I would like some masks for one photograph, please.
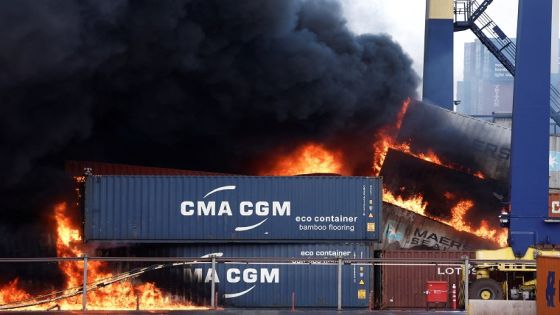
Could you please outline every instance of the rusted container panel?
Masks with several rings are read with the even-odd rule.
[[[383,227],[383,237],[382,249],[387,250],[409,249],[424,250],[460,251],[482,249],[493,249],[498,247],[498,244],[492,241],[483,239],[469,233],[458,231],[450,226],[413,212],[388,203],[384,203],[382,211]]]
[[[553,191],[549,192],[549,209],[548,216],[552,218],[560,218],[560,193],[558,192],[551,192]]]
[[[65,162],[65,171],[72,176],[80,176],[84,175],[85,169],[89,169],[93,175],[173,175],[196,176],[211,176],[228,175],[228,174],[212,172],[199,171],[154,167],[130,165],[122,164],[97,162],[91,161],[74,161],[70,160]]]
[[[446,265],[442,261],[460,259],[465,256],[474,258],[476,254],[472,251],[436,251],[428,250],[424,251],[404,250],[400,251],[384,251],[380,253],[380,257],[396,259],[430,259],[434,265],[418,265],[414,266],[396,265],[385,265],[379,266],[379,272],[381,277],[380,300],[380,307],[384,309],[393,308],[426,308],[426,303],[425,286],[428,281],[447,281],[449,289],[455,284],[459,292],[458,296],[462,294],[461,289],[462,270],[461,265]],[[442,304],[437,307],[446,307]]]
[[[537,291],[536,289],[537,314],[542,315],[555,315],[560,314],[560,289],[559,285],[560,277],[560,257],[552,257],[538,256],[537,259]]]

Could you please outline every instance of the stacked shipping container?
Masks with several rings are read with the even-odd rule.
[[[380,308],[397,309],[427,307],[426,302],[425,285],[427,281],[447,281],[450,289],[454,283],[457,290],[462,292],[463,284],[463,270],[461,264],[451,263],[446,263],[444,261],[461,260],[467,257],[471,259],[475,257],[475,252],[471,251],[433,251],[397,250],[395,251],[382,251],[377,254],[380,258],[395,259],[427,259],[432,261],[424,262],[423,265],[410,266],[400,264],[392,265],[380,265],[377,269],[376,273],[381,279],[378,289],[380,292],[378,301]]]
[[[380,178],[364,177],[263,177],[239,176],[91,176],[86,181],[85,223],[85,237],[87,241],[168,242],[190,242],[275,241],[279,242],[348,240],[353,241],[379,240],[379,217],[381,205],[381,182]]]
[[[272,243],[270,244],[196,244],[191,245],[175,244],[147,244],[101,250],[100,255],[120,256],[191,257],[200,257],[212,254],[222,257],[281,258],[290,258],[290,261],[266,262],[250,264],[241,261],[218,264],[216,280],[220,306],[255,307],[290,307],[293,292],[298,307],[337,307],[337,258],[353,259],[358,258],[367,258],[372,256],[371,248],[364,243],[350,244],[351,243],[291,244]],[[199,263],[191,266],[181,266],[146,274],[143,280],[154,281],[172,295],[206,306],[210,295],[211,263]],[[363,265],[347,265],[342,266],[342,300],[345,307],[367,307],[369,293],[372,288],[372,267]],[[130,264],[120,264],[118,269],[123,272],[136,267]],[[304,260],[325,259],[311,263],[303,263]]]
[[[324,258],[345,258],[396,257],[402,253],[399,249],[423,249],[409,252],[407,257],[440,259],[443,255],[462,256],[461,252],[454,254],[443,254],[438,251],[452,251],[496,247],[494,244],[390,204],[384,204],[381,212],[381,179],[365,177],[250,177],[156,168],[129,166],[92,162],[73,162],[66,166],[73,176],[81,176],[85,167],[94,173],[112,176],[90,176],[87,180],[84,206],[86,241],[100,244],[99,256],[147,256],[172,257],[201,256],[217,252],[226,257],[280,257],[293,259],[292,264],[239,265],[217,266],[220,305],[247,307],[287,307],[291,301],[291,293],[295,293],[297,306],[336,307],[336,265],[305,265],[297,264],[301,259]],[[367,266],[345,265],[343,269],[343,306],[348,307],[367,307],[369,292],[376,288],[374,296],[382,308],[425,307],[425,300],[418,289],[423,287],[425,281],[443,279],[437,268],[423,270],[420,278],[414,274],[415,267],[397,266],[378,266],[375,271]],[[356,217],[342,225],[354,226],[353,232],[348,228],[332,234],[317,230],[304,232],[299,226],[319,225],[287,220],[285,216],[271,216],[261,225],[245,232],[255,233],[249,238],[235,227],[256,225],[268,216],[234,217],[239,209],[234,207],[244,195],[257,198],[263,192],[269,201],[279,201],[284,198],[300,200],[291,205],[291,218],[296,216],[298,207],[305,204],[306,217],[322,216],[332,221],[344,217]],[[181,266],[144,275],[144,280],[155,281],[176,298],[187,299],[200,304],[208,304],[210,293],[207,275],[208,264],[194,267]],[[227,209],[219,217],[220,206],[214,209],[216,217],[182,216],[180,202],[189,201],[189,193],[192,201],[230,201],[232,216],[226,215]],[[224,189],[205,196],[219,186],[236,186],[236,189]],[[117,268],[121,271],[130,270],[132,264],[122,263]],[[195,187],[187,188],[189,182],[199,182]],[[254,288],[242,295],[234,296],[254,286]],[[215,185],[211,187],[202,185],[200,181]],[[413,295],[415,299],[407,300],[402,297]],[[401,272],[410,276],[396,277]],[[136,174],[151,176],[119,176]],[[372,224],[368,233],[368,222]]]
[[[220,264],[217,268],[221,305],[244,307],[286,307],[290,305],[292,293],[297,295],[297,306],[320,307],[337,307],[337,275],[336,258],[372,258],[372,245],[378,241],[380,233],[381,178],[325,176],[312,177],[188,176],[88,176],[85,186],[85,240],[100,242],[119,242],[127,244],[130,256],[160,256],[199,257],[213,253],[225,257],[281,257],[293,259],[290,263],[234,264]],[[182,297],[198,302],[208,297],[209,264],[192,266],[179,266],[160,274],[155,278],[172,292],[179,292]],[[343,270],[343,307],[367,307],[373,268],[360,265],[344,265]],[[298,264],[298,259],[330,258],[332,263]],[[118,256],[120,248],[103,250],[104,255]]]

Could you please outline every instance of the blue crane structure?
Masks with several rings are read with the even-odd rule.
[[[510,174],[511,181],[510,194],[510,212],[503,218],[509,227],[509,244],[517,256],[523,255],[529,247],[560,244],[560,220],[549,217],[548,200],[548,179],[549,133],[550,119],[560,126],[560,92],[550,84],[550,68],[552,0],[519,0],[517,32],[517,44],[510,40],[495,22],[484,11],[494,0],[454,0],[452,7],[454,18],[453,31],[471,30],[483,44],[504,66],[514,77],[514,94]],[[433,15],[434,10],[449,12],[449,2],[445,0],[427,0],[427,7],[424,82],[424,99],[430,101],[438,100],[442,103],[441,107],[448,108],[452,100],[448,95],[444,99],[434,92],[437,86],[442,89],[441,80],[453,81],[453,60],[433,51],[442,47],[452,47],[453,39],[449,39],[449,28],[447,23],[439,22],[440,28],[435,30],[434,17],[447,18],[447,14]],[[434,74],[434,64],[444,71]],[[429,39],[434,35],[437,39]]]
[[[552,0],[519,0],[517,35],[517,45],[511,41],[493,20],[484,12],[493,0],[484,0],[480,4],[476,1],[466,1],[455,0],[455,16],[462,15],[463,19],[456,19],[455,28],[459,30],[469,28],[514,77],[514,95],[510,173],[511,183],[509,223],[509,244],[517,256],[523,255],[529,247],[547,244],[560,244],[560,227],[557,221],[548,217],[548,184],[549,124],[550,118],[560,125],[560,93],[550,83],[550,57],[551,45],[550,41],[552,8]]]

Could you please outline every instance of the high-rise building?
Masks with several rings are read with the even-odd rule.
[[[463,81],[458,82],[457,89],[457,98],[462,101],[458,107],[458,111],[471,115],[490,115],[494,112],[502,113],[507,112],[511,112],[513,97],[513,78],[505,68],[478,39],[471,43],[465,43],[464,50],[464,70]]]
[[[478,39],[464,45],[464,73],[462,81],[457,82],[457,99],[461,101],[460,105],[457,107],[457,111],[471,115],[491,115],[494,113],[511,113],[513,100],[513,78],[507,70]],[[552,75],[551,80],[552,84],[560,88],[560,77],[557,73]],[[560,65],[560,55],[557,48],[555,61]],[[559,67],[552,67],[553,71]],[[511,40],[515,43],[515,38]]]

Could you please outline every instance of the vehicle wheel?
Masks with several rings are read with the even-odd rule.
[[[499,283],[495,280],[486,278],[487,279],[478,279],[470,286],[469,291],[469,299],[495,300],[503,300],[503,291]]]

